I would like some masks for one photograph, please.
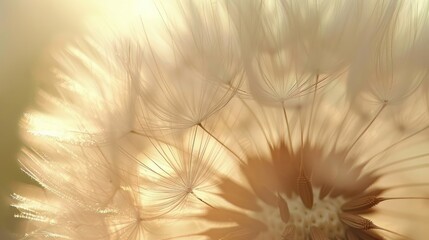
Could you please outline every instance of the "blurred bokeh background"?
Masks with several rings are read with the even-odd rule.
[[[55,46],[84,33],[84,23],[90,18],[96,18],[101,16],[99,1],[85,0],[0,0],[0,239],[13,239],[18,225],[18,220],[13,217],[15,211],[8,204],[10,194],[15,186],[22,183],[32,183],[32,181],[20,171],[16,158],[21,146],[18,130],[19,120],[26,109],[31,104],[38,86],[38,76],[41,71],[49,71],[49,51]]]

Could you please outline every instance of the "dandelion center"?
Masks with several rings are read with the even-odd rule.
[[[260,233],[256,239],[258,240],[269,239],[288,239],[288,234],[295,234],[295,239],[306,239],[306,237],[310,235],[311,228],[317,228],[324,232],[324,233],[329,239],[333,239],[344,236],[344,227],[341,222],[338,214],[341,210],[341,206],[345,201],[342,197],[332,198],[328,197],[324,199],[319,199],[315,196],[313,206],[310,210],[304,205],[299,196],[295,195],[291,197],[282,196],[287,202],[289,209],[289,220],[287,224],[284,223],[281,218],[279,208],[273,207],[264,203],[262,212],[253,217],[265,223],[268,231]]]
[[[341,239],[349,235],[358,236],[365,236],[375,233],[366,230],[381,229],[369,220],[361,216],[382,200],[373,190],[373,185],[379,177],[362,171],[362,167],[358,164],[350,164],[344,160],[347,152],[339,150],[333,151],[325,149],[322,144],[312,144],[305,142],[294,150],[287,144],[281,142],[276,146],[271,146],[271,154],[265,158],[248,156],[248,163],[241,168],[250,186],[249,192],[243,187],[236,186],[231,182],[225,181],[223,189],[234,189],[234,191],[223,192],[223,196],[232,204],[242,209],[234,213],[227,213],[226,222],[233,218],[238,224],[238,229],[231,232],[236,237],[241,237],[259,240],[266,239]],[[210,215],[217,215],[222,213],[215,209]]]

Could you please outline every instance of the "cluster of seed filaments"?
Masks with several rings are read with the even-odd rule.
[[[325,236],[331,239],[344,236],[344,228],[338,214],[341,212],[341,207],[345,201],[342,197],[332,198],[327,197],[321,200],[316,197],[315,196],[312,208],[307,208],[303,203],[299,196],[295,195],[290,197],[284,196],[278,196],[286,202],[289,214],[286,224],[284,219],[282,219],[280,208],[275,208],[269,205],[263,205],[263,211],[256,216],[255,217],[266,224],[268,230],[259,234],[257,240],[276,239],[280,239],[284,238],[285,231],[293,228],[295,239],[308,239],[311,228],[317,228],[323,232]]]

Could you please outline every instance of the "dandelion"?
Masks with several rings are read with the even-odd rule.
[[[131,16],[122,30],[101,29],[99,34],[89,36],[56,54],[58,65],[53,72],[55,90],[47,89],[39,94],[40,101],[22,120],[22,135],[26,141],[19,160],[24,171],[39,183],[40,187],[26,186],[12,195],[14,205],[20,212],[17,217],[28,219],[23,239],[228,239],[232,240],[301,239],[422,239],[428,232],[424,226],[428,216],[427,150],[429,122],[427,96],[427,66],[423,63],[427,56],[427,3],[398,1],[314,1],[272,0],[186,1],[147,1],[143,15]]]

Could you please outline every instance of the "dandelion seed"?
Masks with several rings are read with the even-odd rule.
[[[159,19],[164,23],[158,31],[163,42],[148,33],[146,23],[142,22],[142,29],[146,43],[146,56],[143,70],[142,83],[145,92],[141,96],[141,114],[140,127],[147,134],[155,134],[160,130],[177,130],[190,128],[201,123],[226,105],[235,94],[242,78],[241,64],[238,60],[239,54],[232,27],[224,15],[226,14],[223,9],[207,2],[184,1],[166,4],[161,3],[156,7],[160,13]],[[176,16],[174,20],[169,18],[170,14]]]

